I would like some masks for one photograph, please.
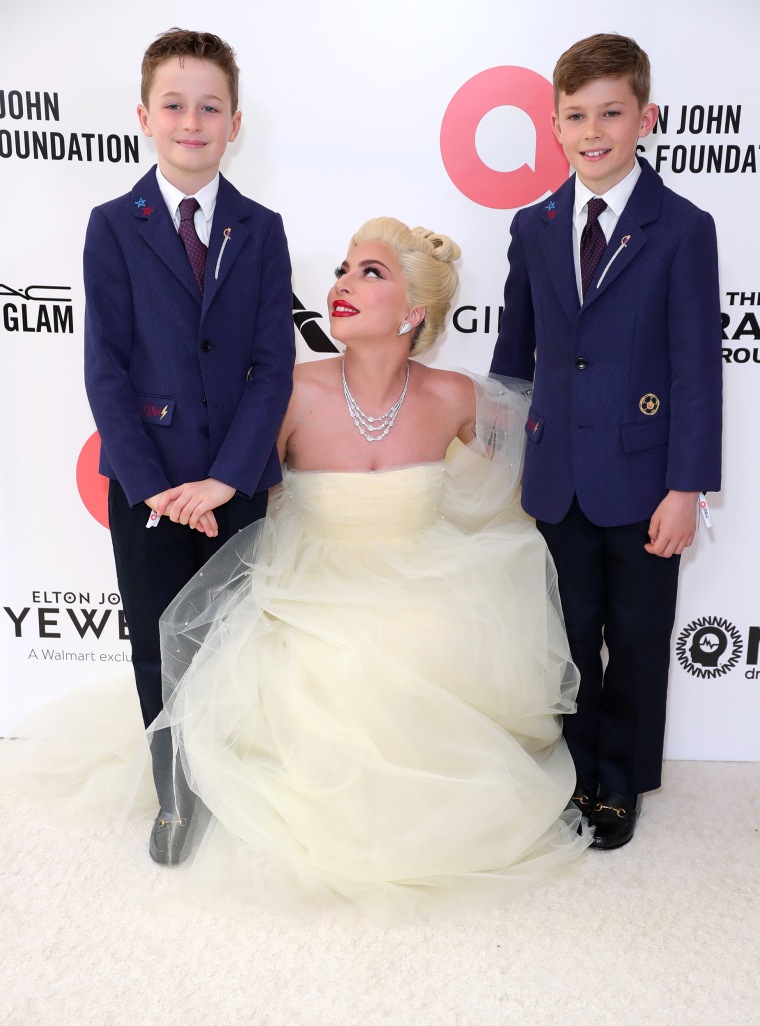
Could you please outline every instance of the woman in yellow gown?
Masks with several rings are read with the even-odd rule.
[[[576,811],[567,809],[576,779],[561,733],[561,715],[572,713],[577,680],[566,641],[553,568],[540,534],[519,507],[518,486],[528,399],[519,387],[428,367],[414,360],[440,335],[455,289],[458,246],[444,236],[378,217],[355,234],[328,298],[332,336],[346,348],[342,356],[299,365],[278,446],[287,468],[264,521],[240,533],[192,580],[167,611],[162,627],[166,708],[153,729],[171,727],[179,768],[171,861],[186,861],[182,875],[269,910],[306,911],[344,904],[388,921],[440,906],[470,908],[476,900],[497,903],[518,886],[556,874],[588,845]]]

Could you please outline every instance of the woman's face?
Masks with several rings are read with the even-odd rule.
[[[392,246],[382,242],[364,242],[350,250],[342,264],[336,271],[336,282],[327,295],[332,334],[338,341],[385,338],[390,335],[396,336],[400,325],[410,312],[411,305],[407,297],[407,281]]]

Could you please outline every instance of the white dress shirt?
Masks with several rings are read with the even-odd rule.
[[[194,216],[194,223],[200,241],[207,246],[209,242],[213,217],[219,186],[219,173],[210,182],[198,191],[192,194],[200,205]],[[159,188],[168,208],[177,231],[179,230],[180,222],[179,204],[187,196],[168,181],[157,165],[156,176]]]
[[[583,303],[580,264],[580,245],[582,233],[587,221],[587,212],[588,201],[595,197],[603,199],[607,204],[607,208],[600,214],[598,220],[608,244],[612,236],[620,216],[630,196],[641,173],[641,167],[636,159],[633,169],[627,176],[601,196],[587,188],[576,174],[573,225],[573,247],[576,278],[579,297]]]

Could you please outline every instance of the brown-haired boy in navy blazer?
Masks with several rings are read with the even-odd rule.
[[[618,848],[632,838],[644,792],[660,786],[670,651],[681,552],[694,540],[698,492],[719,489],[721,458],[721,331],[716,237],[713,218],[667,188],[645,160],[636,158],[637,140],[653,130],[658,108],[649,101],[650,61],[635,41],[616,34],[599,34],[578,42],[561,56],[554,71],[554,130],[575,173],[551,198],[517,213],[512,224],[503,318],[490,371],[534,381],[522,494],[524,509],[535,517],[555,561],[572,654],[581,674],[577,714],[565,720],[565,735],[576,765],[577,785],[574,801],[595,828],[595,848]],[[608,665],[603,669],[602,642],[608,649]]]
[[[230,45],[212,34],[173,29],[157,38],[144,54],[139,118],[144,133],[155,140],[158,162],[129,193],[92,210],[84,251],[86,389],[102,442],[100,472],[109,478],[109,517],[119,585],[131,641],[134,671],[146,727],[162,710],[159,620],[168,603],[227,538],[265,514],[268,488],[281,479],[275,441],[290,396],[295,351],[289,254],[280,216],[241,195],[219,172],[220,159],[240,130],[237,65]],[[157,863],[178,862],[189,823],[174,795],[171,740],[168,729],[154,733],[151,748],[160,808],[151,833],[150,854]]]

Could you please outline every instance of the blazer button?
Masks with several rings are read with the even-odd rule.
[[[579,370],[583,370],[587,367],[588,363],[586,359],[581,357],[575,361],[575,367]]]
[[[203,396],[202,403],[204,406],[207,405],[207,398]]]
[[[202,351],[207,352],[212,348],[211,344],[208,340],[204,340],[203,342],[202,340],[201,347]]]

